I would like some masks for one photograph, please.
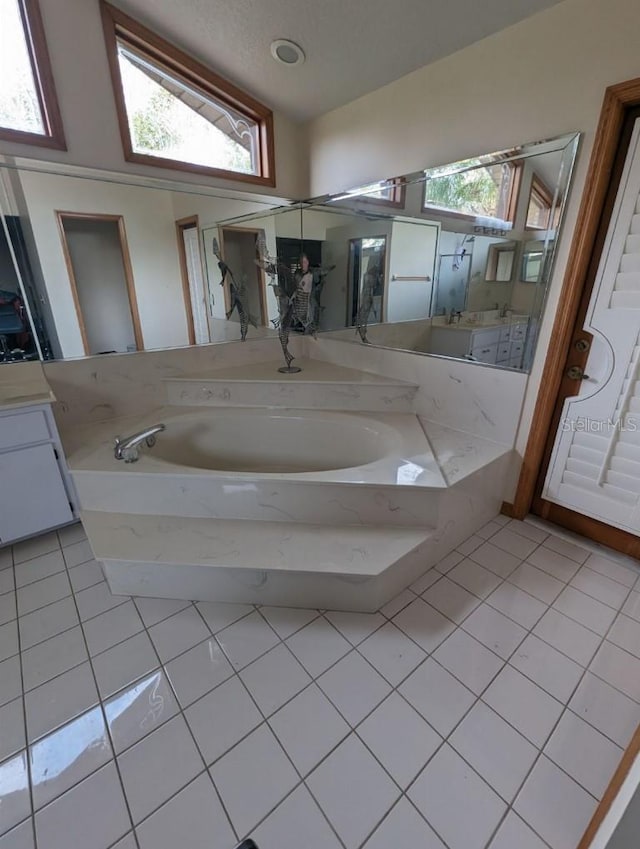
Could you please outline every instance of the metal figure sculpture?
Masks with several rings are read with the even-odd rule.
[[[226,313],[226,319],[230,320],[231,316],[236,309],[237,311],[240,323],[241,335],[241,341],[245,342],[249,324],[257,328],[257,322],[251,315],[247,305],[248,295],[244,281],[240,283],[236,281],[232,271],[222,258],[217,239],[213,237],[213,251],[214,255],[218,261],[218,265],[221,275],[220,285],[224,287],[226,280],[229,279],[230,308]]]
[[[258,238],[257,243],[258,258],[254,261],[269,277],[271,281],[268,285],[272,286],[278,303],[278,317],[271,322],[277,330],[286,365],[277,370],[282,373],[300,373],[301,368],[290,365],[295,358],[288,349],[289,335],[294,318],[295,306],[295,298],[298,287],[294,275],[289,267],[268,253],[266,242],[263,238]]]
[[[296,322],[300,324],[304,333],[316,336],[319,327],[322,308],[320,303],[322,291],[324,287],[326,277],[330,271],[334,269],[335,265],[326,268],[320,267],[311,267],[307,254],[301,253],[299,267],[295,274],[296,291],[294,297],[294,315]]]

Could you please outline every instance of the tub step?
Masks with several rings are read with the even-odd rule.
[[[294,407],[300,409],[339,409],[345,411],[366,411],[411,412],[418,386],[404,381],[310,359],[296,359],[294,364],[303,370],[297,374],[282,374],[278,372],[281,362],[256,363],[198,374],[165,379],[168,402],[173,405]]]

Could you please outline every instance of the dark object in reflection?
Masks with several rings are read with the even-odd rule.
[[[241,341],[245,342],[249,324],[257,328],[257,322],[251,315],[248,308],[245,304],[246,292],[246,287],[242,283],[238,284],[235,279],[232,271],[222,258],[217,239],[213,238],[213,252],[218,261],[218,265],[221,275],[220,285],[224,286],[227,279],[229,280],[230,308],[225,314],[228,321],[235,310],[237,310],[240,321],[241,335]]]

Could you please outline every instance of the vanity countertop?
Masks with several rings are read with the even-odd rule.
[[[442,316],[434,317],[432,324],[433,327],[440,327],[452,330],[457,330],[470,332],[476,330],[486,330],[513,324],[520,324],[528,322],[529,316],[520,314],[503,317],[494,317],[475,321],[462,319],[458,322],[456,318],[450,325],[448,317]]]
[[[21,362],[17,363],[8,363],[0,365],[0,411],[30,406],[45,403],[52,403],[56,399],[47,382],[40,362]]]

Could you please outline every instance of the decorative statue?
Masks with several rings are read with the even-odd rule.
[[[327,274],[334,269],[335,265],[326,268],[318,267],[311,267],[308,256],[303,253],[300,257],[299,267],[295,274],[294,319],[302,328],[303,332],[316,336],[319,326],[322,308],[320,302]]]
[[[367,336],[369,318],[374,309],[374,296],[378,294],[383,280],[383,272],[380,258],[376,256],[370,258],[367,268],[363,278],[359,307],[356,318],[356,329],[363,343],[369,343]]]
[[[278,369],[281,373],[299,373],[301,368],[290,365],[294,358],[288,349],[289,335],[294,318],[295,302],[297,287],[295,277],[290,268],[275,257],[269,256],[264,238],[259,238],[257,242],[257,249],[259,258],[254,261],[270,278],[274,293],[277,299],[279,316],[271,322],[277,330],[286,365]]]
[[[230,320],[231,316],[236,309],[240,321],[241,337],[241,341],[245,342],[249,324],[257,328],[257,322],[251,315],[246,303],[248,298],[244,281],[238,285],[230,268],[222,259],[217,239],[213,237],[213,252],[218,261],[218,265],[221,275],[220,285],[224,286],[226,279],[229,278],[229,288],[231,307],[226,313],[226,319]]]

